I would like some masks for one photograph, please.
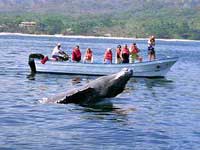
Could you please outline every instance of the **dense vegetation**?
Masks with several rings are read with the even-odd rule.
[[[62,0],[58,0],[57,3],[60,2],[59,11],[53,7],[54,3],[53,2],[49,3],[43,0],[43,5],[37,9],[32,6],[35,1],[39,4],[40,0],[32,0],[29,4],[30,10],[20,8],[21,4],[16,6],[12,11],[4,9],[0,15],[0,32],[16,32],[40,34],[53,34],[76,35],[114,36],[133,37],[146,37],[152,34],[159,38],[170,38],[193,39],[200,39],[200,8],[198,0],[191,0],[186,2],[183,0],[175,0],[172,2],[169,0],[163,0],[162,2],[158,0],[115,0],[115,4],[112,0],[107,0],[103,2],[99,1],[85,0],[85,4],[79,0],[76,0],[72,3]],[[34,21],[37,23],[36,27],[19,27],[19,24],[24,21]],[[11,4],[3,3],[5,8]],[[13,0],[12,5],[16,1],[17,0]],[[50,4],[46,6],[45,4]]]

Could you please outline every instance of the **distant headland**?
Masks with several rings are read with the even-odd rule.
[[[71,36],[77,35],[101,37],[107,37],[146,38],[151,35],[155,35],[157,38],[164,39],[181,39],[200,40],[200,26],[199,22],[200,14],[199,12],[200,4],[197,0],[184,1],[180,0],[175,0],[171,1],[167,0],[146,0],[142,1],[134,0],[117,0],[114,4],[112,0],[103,1],[98,1],[84,0],[84,2],[80,0],[69,1],[61,0],[57,1],[39,0],[35,1],[35,0],[24,1],[19,3],[17,0],[0,0],[0,32],[5,32],[44,35],[55,35],[55,34]]]

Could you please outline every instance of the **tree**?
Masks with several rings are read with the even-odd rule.
[[[62,21],[62,20],[57,17],[48,17],[41,22],[41,23],[43,26],[45,31],[49,34],[57,34],[61,33],[64,27],[64,25]]]

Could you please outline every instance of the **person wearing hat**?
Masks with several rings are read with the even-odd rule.
[[[104,55],[104,63],[108,64],[112,64],[112,52],[111,48],[107,48]]]
[[[68,60],[69,58],[67,54],[63,51],[62,51],[61,47],[61,43],[57,43],[57,44],[53,50],[52,53],[52,58],[55,60],[63,60],[61,61],[65,60]]]

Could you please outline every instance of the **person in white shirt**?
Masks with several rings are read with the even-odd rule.
[[[69,58],[69,56],[63,51],[62,51],[61,47],[61,43],[58,43],[54,49],[53,48],[52,54],[52,58],[56,60],[68,60]]]

